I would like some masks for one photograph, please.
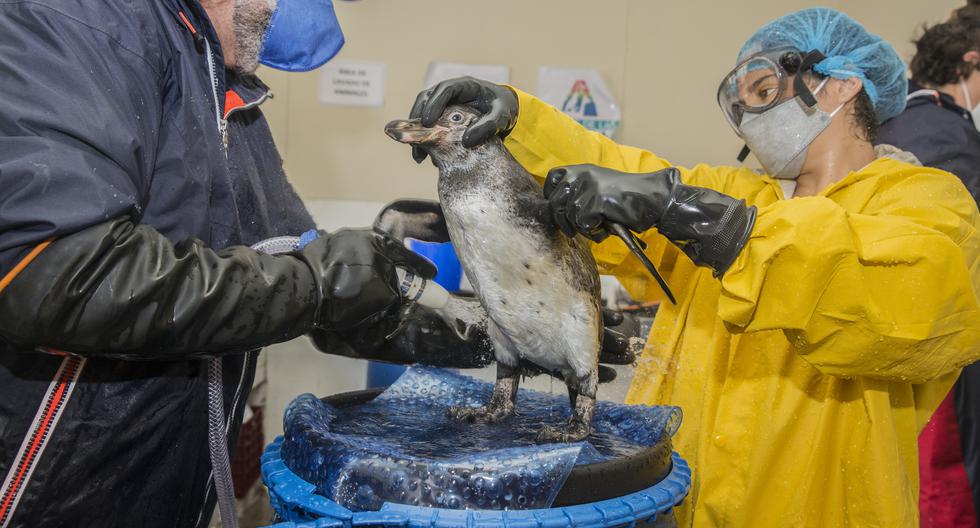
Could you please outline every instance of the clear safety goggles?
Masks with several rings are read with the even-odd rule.
[[[760,114],[793,96],[800,97],[805,105],[811,107],[816,104],[816,100],[800,73],[808,71],[825,57],[819,51],[803,52],[790,47],[772,49],[753,55],[741,63],[725,77],[719,87],[717,95],[718,102],[727,120],[736,133],[740,135],[739,127],[746,113]]]

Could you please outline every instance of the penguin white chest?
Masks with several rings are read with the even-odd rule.
[[[592,369],[598,352],[598,312],[592,294],[570,280],[573,275],[565,268],[570,260],[559,252],[570,248],[567,244],[556,244],[536,225],[524,219],[511,198],[490,193],[470,193],[443,202],[448,228],[466,274],[496,328],[492,332],[497,360],[509,364],[524,359],[548,369],[584,376]]]

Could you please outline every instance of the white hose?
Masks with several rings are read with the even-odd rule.
[[[238,523],[228,447],[228,441],[225,429],[225,418],[223,404],[222,360],[221,356],[208,359],[208,432],[209,452],[212,465],[212,470],[220,516],[223,528],[238,528]]]
[[[208,386],[208,433],[209,451],[212,467],[212,471],[221,521],[224,528],[238,528],[238,523],[227,436],[226,432],[223,396],[222,357],[213,357],[208,360],[207,370]],[[285,253],[297,250],[299,243],[299,237],[282,236],[266,239],[251,246],[255,250],[262,253],[271,254]]]
[[[252,250],[267,254],[278,254],[291,252],[298,249],[300,238],[293,236],[281,236],[263,240],[251,246]]]

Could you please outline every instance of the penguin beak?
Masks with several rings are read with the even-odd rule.
[[[393,139],[402,143],[411,144],[418,144],[431,142],[438,138],[445,129],[437,125],[432,128],[427,128],[422,125],[420,119],[412,119],[410,120],[395,120],[388,123],[385,127],[385,133]]]

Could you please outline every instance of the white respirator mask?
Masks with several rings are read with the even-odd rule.
[[[974,105],[966,83],[965,78],[960,78],[960,85],[966,104],[966,108],[971,114],[975,127],[980,131],[980,104]]]
[[[749,151],[753,152],[767,173],[774,178],[792,180],[798,178],[807,155],[808,147],[827,126],[844,105],[828,113],[817,107],[816,96],[830,79],[825,77],[811,93],[801,76],[824,57],[818,52],[803,53],[791,48],[780,48],[757,54],[740,64],[723,81],[718,92],[718,101],[729,123],[746,144],[738,159],[743,162]],[[791,77],[796,94],[791,97],[785,96]]]
[[[828,113],[815,106],[807,107],[797,96],[783,102],[760,114],[746,114],[738,129],[740,135],[770,176],[780,179],[795,179],[799,177],[803,165],[806,159],[809,146],[829,125],[833,117],[844,107],[843,103],[833,111]],[[816,96],[830,78],[825,78],[812,93]]]

